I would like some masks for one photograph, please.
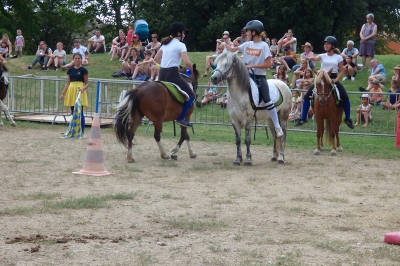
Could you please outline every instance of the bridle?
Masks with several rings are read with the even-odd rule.
[[[234,71],[233,72],[235,65],[235,60],[232,60],[232,63],[226,72],[224,73],[217,68],[212,72],[219,72],[221,76],[221,81],[233,79],[234,77],[233,73]],[[229,78],[228,76],[231,72],[231,76]]]
[[[319,104],[324,106],[325,105],[326,105],[329,98],[332,95],[333,89],[334,84],[333,83],[329,83],[331,88],[329,92],[326,92],[324,91],[325,85],[323,81],[321,81],[322,91],[320,94],[318,91],[317,84],[315,84],[315,86],[314,91],[315,89],[314,95],[316,95],[316,100],[318,100]]]

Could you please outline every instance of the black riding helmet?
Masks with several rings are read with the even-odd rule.
[[[258,20],[250,20],[243,29],[246,30],[256,31],[258,34],[264,31],[264,27],[262,22]]]
[[[184,24],[180,22],[173,22],[169,27],[169,31],[172,36],[176,37],[178,32],[183,33],[181,32],[185,31],[186,35],[190,33],[189,32],[186,28]]]
[[[324,39],[323,44],[326,42],[331,43],[336,49],[337,45],[337,39],[335,37],[331,36],[328,36]]]

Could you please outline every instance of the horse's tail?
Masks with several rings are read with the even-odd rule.
[[[334,138],[331,137],[332,124],[331,123],[328,119],[325,119],[326,123],[325,130],[326,137],[325,135],[326,142],[327,144],[332,145],[333,145],[334,141]]]
[[[118,142],[122,144],[127,147],[128,145],[128,138],[130,126],[130,119],[133,115],[135,111],[138,107],[141,95],[140,90],[135,89],[127,92],[124,98],[117,108],[117,112],[114,119],[114,128]]]

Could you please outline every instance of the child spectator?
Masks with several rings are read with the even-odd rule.
[[[54,70],[57,71],[59,67],[61,67],[66,64],[66,53],[64,49],[63,51],[63,43],[59,42],[57,44],[57,49],[54,51],[53,52],[47,64],[46,65],[46,69],[47,71],[53,62],[54,62]]]
[[[370,91],[373,94],[370,94],[370,103],[373,105],[381,105],[382,99],[382,94],[378,94],[381,93],[382,93],[382,91],[380,87],[380,82],[376,79],[374,79],[371,83],[372,87]]]
[[[217,85],[212,84],[211,81],[209,79],[206,90],[204,91],[204,95],[201,101],[202,102],[196,102],[196,106],[200,108],[205,105],[209,102],[213,102],[212,101],[217,99],[221,92],[222,88],[222,87],[219,86],[224,86],[224,84],[225,83],[221,82]]]
[[[8,50],[7,57],[10,57],[10,54],[12,50],[12,44],[7,34],[5,32],[2,36],[2,42],[5,42],[7,45]]]
[[[398,87],[400,90],[400,85],[399,87],[400,83],[400,64],[398,65],[394,68],[394,77],[393,75],[392,80],[397,80],[398,84],[399,84]]]
[[[22,35],[22,32],[19,28],[17,31],[17,34],[15,42],[15,49],[16,53],[15,57],[19,57],[18,56],[22,57],[22,53],[23,49],[25,43],[24,38]]]
[[[224,46],[220,44],[218,47],[217,51],[214,55],[208,56],[206,56],[206,67],[205,72],[202,77],[206,77],[208,76],[208,72],[210,68],[215,69],[215,67],[213,63],[214,61],[218,56],[220,54],[223,52]]]
[[[278,39],[274,38],[271,40],[271,44],[270,49],[273,59],[278,53],[278,49],[277,40]]]
[[[344,72],[345,78],[344,76],[343,81],[348,80],[346,79],[351,79],[351,81],[354,81],[357,73],[357,68],[356,64],[352,61],[352,57],[350,56],[346,56],[346,60],[344,62],[344,66],[345,74]]]
[[[398,84],[399,84],[397,80],[392,80],[391,83],[391,89],[388,91],[387,100],[386,102],[382,102],[383,109],[394,110],[400,108],[400,89],[398,88]]]
[[[282,81],[287,84],[289,83],[288,78],[289,80],[289,76],[286,73],[286,68],[282,65],[277,68],[277,72],[278,73],[274,74],[274,78],[277,79],[281,80]]]
[[[355,126],[356,126],[361,122],[359,121],[363,121],[366,123],[362,126],[364,127],[366,127],[368,126],[368,122],[372,119],[371,110],[372,110],[372,106],[369,102],[369,98],[368,94],[363,94],[361,97],[362,101],[361,105],[357,108],[357,116]]]
[[[234,46],[237,47],[242,44],[248,41],[247,38],[246,32],[243,28],[241,31],[241,36],[236,38],[233,42]]]
[[[0,55],[4,58],[6,58],[8,54],[8,47],[6,42],[1,42],[0,49]]]
[[[125,37],[123,35],[121,38],[120,36],[120,41],[117,45],[116,47],[111,48],[112,50],[112,55],[110,60],[111,62],[116,54],[120,59],[119,61],[123,61],[125,57],[129,47]]]
[[[134,33],[133,27],[134,29],[134,25],[133,23],[129,23],[128,27],[128,31],[126,37],[126,41],[128,44],[129,47],[132,42],[132,38]],[[124,32],[121,29],[122,33]],[[119,37],[122,37],[120,34]]]
[[[294,89],[297,87],[298,87],[299,83],[304,76],[307,68],[307,60],[302,60],[298,69],[293,72],[293,76],[292,81],[291,88]]]

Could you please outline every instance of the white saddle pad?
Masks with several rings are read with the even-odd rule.
[[[266,106],[266,102],[265,104],[262,100],[260,104],[259,102],[259,93],[258,88],[254,81],[250,77],[250,82],[253,100],[256,107],[262,107]],[[274,83],[270,82],[267,80],[269,88],[270,100],[271,98],[272,103],[276,103],[279,99],[279,92],[277,87]]]

